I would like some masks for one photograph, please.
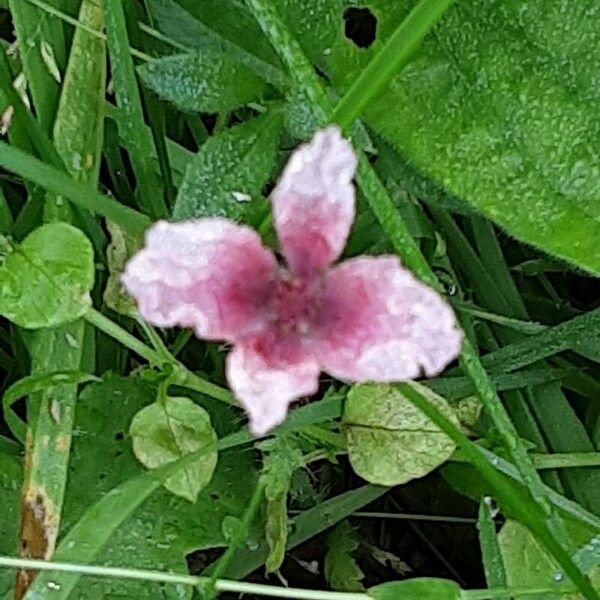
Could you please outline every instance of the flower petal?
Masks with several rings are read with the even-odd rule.
[[[408,271],[403,268],[396,257],[362,257],[344,262],[326,276],[321,318],[315,340],[315,349],[323,369],[335,377],[353,381],[402,381],[417,378],[422,372],[429,376],[437,374],[460,353],[462,335],[457,327],[453,311],[437,293],[420,282]]]
[[[234,393],[248,414],[250,423],[250,430],[256,435],[262,435],[285,420],[290,403],[301,397],[314,394],[318,388],[318,380],[320,369],[316,361],[307,353],[296,348],[287,359],[272,360],[268,348],[266,354],[263,343],[255,338],[236,345],[227,360],[227,378]]]
[[[145,247],[128,262],[122,280],[129,293],[136,299],[141,316],[149,322],[162,327],[172,326],[193,327],[197,335],[202,338],[234,340],[263,325],[265,300],[269,297],[278,266],[273,254],[262,246],[259,236],[252,230],[221,218],[207,218],[177,223],[158,222],[147,232]]]
[[[333,126],[317,133],[309,144],[302,146],[293,153],[278,184],[272,194],[274,220],[280,243],[292,271],[304,275],[323,269],[340,255],[346,242],[355,214],[355,191],[351,181],[357,164],[357,159],[350,144],[343,138],[339,129]]]

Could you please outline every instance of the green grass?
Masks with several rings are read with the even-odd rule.
[[[353,17],[346,0],[255,0],[196,3],[185,0],[105,1],[104,10],[93,0],[0,0],[0,110],[8,133],[0,143],[1,257],[43,223],[65,221],[84,231],[94,247],[95,278],[89,310],[77,321],[31,331],[3,318],[0,327],[3,415],[0,425],[0,493],[8,507],[0,516],[0,595],[35,598],[121,597],[154,598],[160,589],[166,598],[264,596],[330,600],[402,597],[402,580],[410,580],[415,600],[431,598],[426,577],[457,581],[461,585],[442,584],[456,600],[540,596],[599,599],[597,538],[600,534],[600,286],[590,274],[595,259],[574,232],[592,232],[599,217],[590,196],[596,176],[579,145],[567,152],[549,130],[523,144],[513,136],[540,124],[529,100],[557,107],[556,130],[596,132],[596,123],[573,94],[543,95],[558,47],[582,91],[597,85],[585,57],[579,57],[568,40],[584,39],[587,56],[597,56],[585,13],[558,20],[555,3],[515,2],[505,12],[443,0],[368,0]],[[351,469],[343,420],[348,384],[326,376],[312,401],[295,408],[264,444],[251,436],[225,377],[226,346],[199,340],[186,331],[157,330],[129,314],[112,311],[103,298],[109,273],[115,276],[152,222],[164,218],[227,215],[255,228],[274,247],[276,240],[265,200],[291,150],[329,122],[349,133],[359,159],[357,220],[350,247],[395,255],[422,281],[448,297],[466,334],[459,362],[418,389],[404,382],[396,389],[457,449],[423,478],[387,488],[364,481]],[[194,505],[166,491],[163,483],[184,470],[191,474],[205,448],[148,471],[135,458],[130,432],[133,401],[143,406],[159,400],[169,387],[170,396],[188,396],[210,414],[220,459],[212,479]],[[547,168],[561,178],[563,197],[573,198],[572,227],[547,232],[539,219],[494,213],[493,192],[503,177],[502,210],[541,209],[529,194]],[[324,572],[328,529],[347,519],[355,528],[357,548],[337,554],[331,582]],[[510,131],[497,131],[487,106],[512,107],[487,75],[490,61],[509,96],[522,98],[518,124]],[[501,534],[505,520],[519,521],[533,536],[522,565],[512,559],[520,541]],[[264,530],[275,521],[283,528],[284,561],[277,576],[263,574],[277,532]],[[275,516],[263,497],[265,478],[275,476],[285,497]],[[398,512],[436,517],[433,521],[403,527]],[[211,65],[223,67],[173,74],[168,65]],[[28,83],[25,100],[11,84],[21,72]],[[232,191],[250,193],[252,202],[230,205]],[[548,70],[535,88],[529,72],[543,63]],[[344,589],[344,572],[356,583],[356,564],[360,567],[359,589]],[[21,301],[48,306],[47,290]],[[163,57],[194,52],[199,60],[160,61]],[[408,119],[398,98],[415,101],[415,114]],[[148,442],[160,456],[167,444],[160,434]],[[472,120],[464,117],[462,89],[468,89]],[[216,114],[189,109],[208,98]],[[516,29],[514,7],[530,6]],[[449,174],[444,170],[466,147],[469,151]],[[176,443],[190,434],[172,425]],[[9,275],[0,280],[2,293],[11,291]],[[447,410],[430,400],[436,394],[446,400]],[[469,167],[486,158],[480,174]],[[581,133],[582,146],[598,149]],[[139,390],[135,400],[121,390]],[[557,167],[552,155],[567,157]],[[434,123],[440,140],[431,139]]]

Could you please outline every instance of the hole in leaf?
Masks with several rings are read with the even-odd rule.
[[[114,437],[115,440],[118,441],[122,441],[124,438],[124,433],[122,432],[117,432]]]
[[[367,48],[371,46],[376,39],[377,27],[377,17],[367,8],[348,7],[344,12],[343,16],[345,24],[345,36],[353,42],[358,48]]]

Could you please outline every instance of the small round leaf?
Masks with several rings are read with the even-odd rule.
[[[18,325],[27,328],[53,327],[75,320],[83,315],[91,305],[90,292],[94,282],[94,258],[91,243],[79,229],[65,223],[52,223],[40,227],[27,236],[24,241],[11,252],[0,269],[0,313]]]
[[[455,444],[405,397],[400,390],[390,385],[357,385],[349,392],[343,419],[351,465],[357,474],[372,483],[389,486],[398,485],[424,476],[446,461],[455,449]],[[446,401],[423,386],[418,386],[418,392],[454,423],[459,423]]]
[[[209,413],[186,397],[168,397],[162,402],[157,402],[142,409],[133,418],[130,428],[133,444],[133,451],[140,462],[149,469],[157,468],[203,448],[207,448],[207,452],[199,457],[193,464],[169,478],[165,483],[165,487],[174,494],[195,502],[201,490],[210,483],[218,458],[216,447],[217,436],[211,425]]]

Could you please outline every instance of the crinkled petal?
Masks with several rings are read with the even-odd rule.
[[[420,282],[393,257],[363,257],[346,261],[326,275],[322,310],[315,340],[315,349],[322,368],[333,376],[345,380],[361,382],[368,381],[381,382],[411,380],[423,374],[432,376],[442,371],[460,352],[462,335],[457,326],[453,311],[437,293]]]
[[[311,274],[324,268],[340,255],[346,242],[355,214],[355,192],[352,180],[356,167],[357,159],[349,142],[344,139],[337,127],[331,126],[317,133],[309,144],[302,146],[293,153],[278,184],[272,194],[274,221],[281,246],[292,271],[301,275]]]
[[[173,326],[192,327],[200,338],[234,340],[263,326],[265,302],[270,295],[277,270],[276,260],[272,253],[262,246],[260,237],[252,230],[221,218],[207,218],[177,223],[158,222],[147,232],[145,247],[130,260],[121,279],[129,293],[136,299],[141,316],[149,322],[162,327]]]
[[[279,358],[274,361],[269,349],[264,347],[264,340],[251,339],[235,345],[227,360],[227,378],[234,393],[248,414],[250,430],[256,435],[263,435],[271,429],[283,422],[286,416],[289,404],[301,397],[314,394],[318,390],[319,365],[309,353],[301,351],[297,348],[284,359],[278,351]]]

